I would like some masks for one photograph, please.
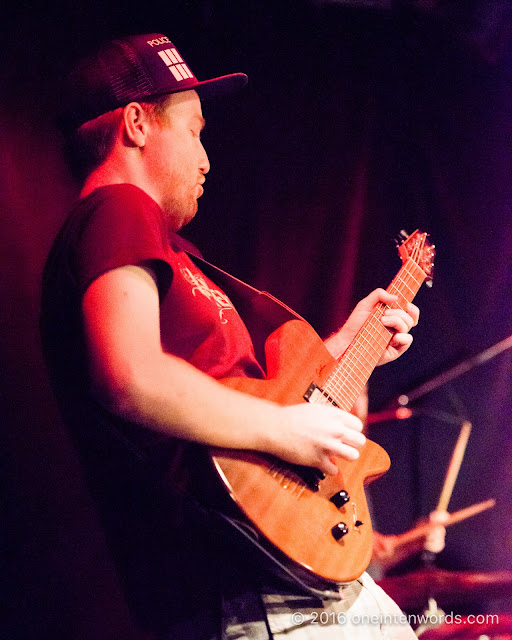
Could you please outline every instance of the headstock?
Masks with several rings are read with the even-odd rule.
[[[435,246],[428,239],[428,234],[417,230],[409,235],[403,230],[400,233],[400,238],[397,242],[399,255],[404,263],[411,259],[420,267],[425,274],[426,278],[426,285],[432,286],[435,252]]]

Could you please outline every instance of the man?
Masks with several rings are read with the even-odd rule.
[[[184,488],[197,461],[197,445],[256,450],[330,474],[338,470],[331,457],[355,460],[365,442],[360,419],[336,408],[306,403],[285,407],[227,388],[217,380],[229,376],[265,377],[260,338],[294,314],[270,299],[267,313],[245,314],[253,290],[206,263],[175,234],[194,217],[210,165],[200,137],[204,122],[199,98],[245,85],[246,77],[240,73],[199,83],[169,39],[160,33],[115,40],[77,67],[72,75],[63,124],[74,147],[74,157],[85,177],[79,201],[54,244],[45,272],[42,312],[42,330],[46,355],[63,414],[79,448],[132,609],[140,624],[164,638],[233,638],[304,637],[344,637],[348,630],[333,619],[336,613],[400,613],[366,575],[340,591],[340,600],[324,603],[280,581],[227,537],[214,513],[192,499]],[[394,333],[380,365],[402,355],[413,340],[408,332],[418,321],[419,311],[412,303],[404,310],[390,308],[397,299],[380,288],[359,303],[343,328],[324,343],[333,355],[339,358],[377,302],[390,305],[381,321]],[[382,637],[379,622],[364,628],[353,628],[349,637]],[[393,626],[395,637],[412,637],[409,626]],[[315,612],[332,612],[332,616],[315,627]]]

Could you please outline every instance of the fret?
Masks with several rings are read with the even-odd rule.
[[[371,318],[367,323],[366,329],[370,328],[373,329],[373,333],[366,332],[363,327],[363,332],[361,336],[361,340],[364,341],[366,352],[371,355],[375,359],[375,363],[379,360],[382,355],[383,350],[386,348],[391,336],[389,331],[381,324],[380,319]],[[368,346],[373,351],[370,353]]]
[[[345,371],[334,380],[333,376],[324,387],[326,391],[337,399],[337,405],[341,402],[340,398],[347,396],[356,399],[360,393],[362,388],[368,379],[373,369],[372,370],[364,372],[366,374],[361,376],[359,372],[354,371],[355,375],[354,377],[351,372]]]
[[[331,385],[330,391],[334,392],[338,391],[339,393],[343,387],[352,387],[352,391],[357,392],[358,386],[359,381],[353,381],[349,373],[342,379],[344,380],[339,380],[337,385]],[[355,384],[352,383],[355,382]]]
[[[379,353],[379,345],[375,345],[375,340],[381,338],[384,340],[389,337],[384,332],[387,328],[373,315],[368,318],[368,319],[354,342],[354,347],[349,347],[347,351],[351,351],[355,349],[359,346],[359,341],[363,342],[372,349],[375,353]],[[368,354],[370,353],[366,347],[364,347]],[[368,335],[372,331],[375,335]]]
[[[370,372],[375,367],[375,361],[372,361],[366,358],[367,351],[359,349],[356,354],[354,349],[348,352],[346,357],[345,361],[349,364],[355,361],[358,366],[364,366],[364,364],[368,365]],[[362,360],[366,361],[363,364]]]
[[[408,289],[410,296],[406,296],[404,292],[403,296],[404,300],[408,301],[412,300],[416,292],[414,289],[408,286],[405,281],[401,281],[400,284]],[[390,292],[395,294],[400,295],[402,292],[400,287],[397,286],[390,289]]]
[[[357,377],[362,377],[361,372],[366,375],[369,376],[373,370],[375,365],[368,367],[360,367],[358,360],[354,358],[350,361],[344,360],[343,365],[336,370],[331,377],[331,380],[335,383],[342,384],[345,377],[349,376],[353,376],[354,372]]]

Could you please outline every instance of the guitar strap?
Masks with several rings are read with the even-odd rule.
[[[247,328],[254,344],[256,358],[265,370],[265,342],[271,333],[289,320],[296,319],[306,322],[306,320],[272,295],[265,291],[261,291],[242,281],[204,259],[195,246],[179,236],[175,235],[173,239],[176,245],[187,253],[202,271],[214,282],[221,287],[231,300]]]

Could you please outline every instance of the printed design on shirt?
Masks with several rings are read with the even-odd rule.
[[[181,267],[180,270],[186,281],[193,285],[192,292],[195,297],[197,291],[215,303],[218,307],[220,320],[222,324],[226,324],[228,321],[224,316],[225,311],[235,309],[227,296],[219,290],[210,288],[202,275],[198,274],[193,274],[189,268]]]
[[[178,82],[188,78],[194,78],[192,73],[178,52],[176,48],[170,48],[158,51],[158,54],[174,76]]]

